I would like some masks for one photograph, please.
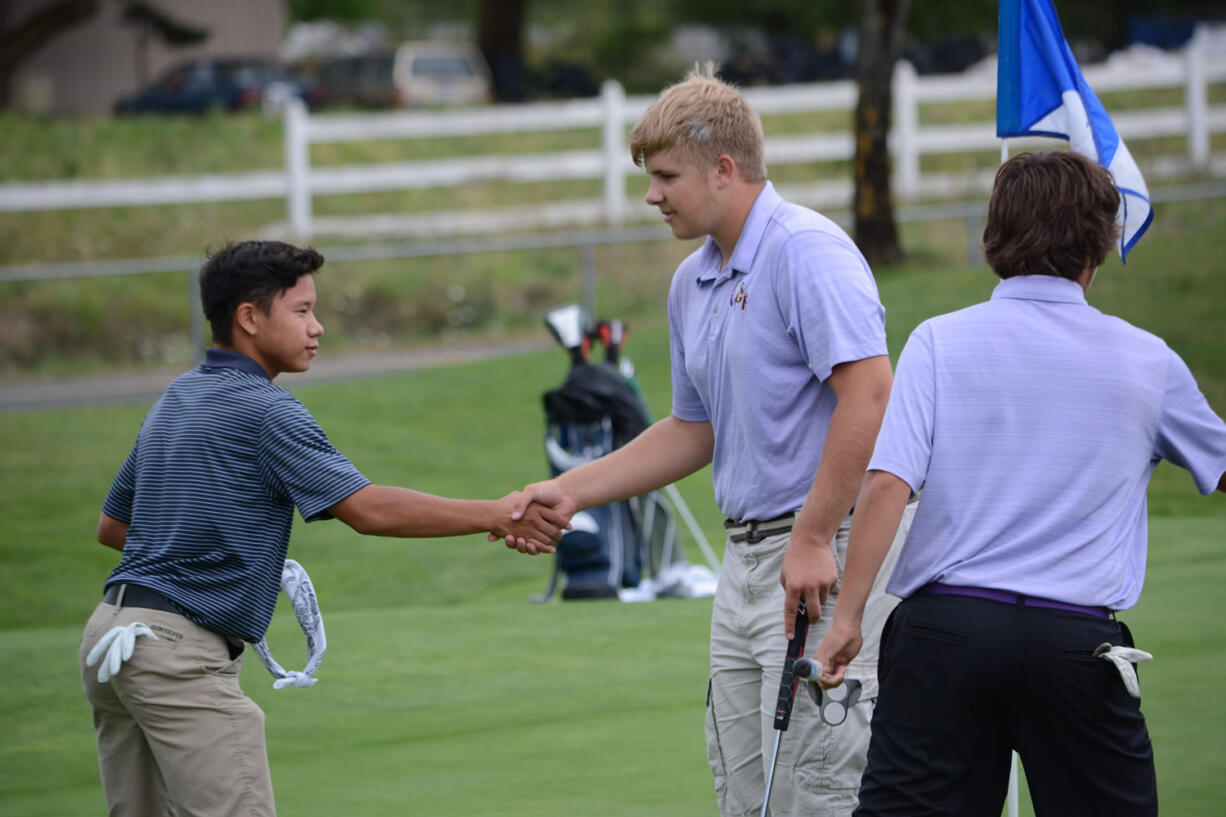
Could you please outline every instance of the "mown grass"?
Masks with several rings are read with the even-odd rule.
[[[702,735],[709,600],[665,601],[639,606],[610,603],[533,605],[526,600],[546,583],[550,561],[520,557],[478,537],[415,541],[360,537],[337,522],[296,524],[290,553],[311,571],[327,622],[330,647],[316,688],[273,692],[268,675],[254,659],[244,669],[244,687],[266,711],[270,758],[282,814],[331,815],[346,809],[364,814],[597,815],[714,814]],[[0,812],[30,816],[93,813],[103,808],[90,724],[75,668],[78,634],[117,555],[91,541],[98,505],[147,408],[131,406],[7,414],[0,426],[0,494],[5,500],[8,531],[0,545],[0,647],[7,679],[0,691]],[[453,495],[490,496],[545,474],[539,393],[559,381],[566,366],[561,351],[549,350],[501,360],[334,384],[291,386],[334,440],[373,479]],[[1226,565],[1217,555],[1226,511],[1222,498],[1191,497],[1191,485],[1155,483],[1150,495],[1170,495],[1152,521],[1149,577],[1141,605],[1126,615],[1140,645],[1158,657],[1141,671],[1164,811],[1182,815],[1217,815],[1222,791],[1217,759],[1226,706],[1217,691],[1226,662],[1218,649],[1226,627],[1214,612]],[[942,310],[975,299],[991,285],[984,271],[958,271],[938,291],[897,275],[883,275],[882,290],[896,325],[909,322],[946,296]],[[668,404],[666,332],[654,327],[638,334],[629,346],[646,397],[658,415]],[[710,539],[718,543],[720,527],[706,471],[685,480],[680,488]],[[303,649],[289,608],[282,602],[268,638],[282,665],[300,667]],[[890,333],[892,349],[906,333],[902,325]]]
[[[316,562],[311,567],[324,607],[330,646],[315,688],[274,692],[263,668],[253,659],[244,666],[243,686],[266,712],[270,760],[281,813],[325,817],[338,813],[519,816],[554,815],[715,815],[702,735],[709,601],[658,602],[650,605],[580,604],[529,605],[512,594],[491,595],[471,581],[460,604],[434,604],[413,596],[385,609],[337,610],[328,567]],[[1226,629],[1213,610],[1226,572],[1218,555],[1222,516],[1199,519],[1156,518],[1147,587],[1141,605],[1126,617],[1139,643],[1157,657],[1141,668],[1144,707],[1155,748],[1162,810],[1183,817],[1216,817],[1221,804],[1220,737],[1226,718],[1218,681],[1226,667],[1218,649]],[[0,631],[7,678],[0,694],[0,809],[29,817],[98,813],[104,809],[88,713],[74,668],[79,625]],[[287,610],[281,609],[268,636],[276,657],[286,666],[301,666],[301,639]],[[359,546],[344,557],[376,573],[387,566]],[[453,558],[468,558],[480,545],[460,545]],[[1032,814],[1023,786],[1021,814]],[[517,557],[497,553],[502,564],[511,566]]]

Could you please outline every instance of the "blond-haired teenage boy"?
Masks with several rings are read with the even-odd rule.
[[[800,598],[805,600],[812,622],[807,644],[821,640],[837,591],[852,505],[868,462],[891,386],[882,307],[870,269],[850,238],[834,223],[813,211],[784,201],[766,178],[761,123],[738,91],[702,70],[662,92],[630,135],[633,159],[651,175],[646,201],[659,209],[678,238],[706,240],[675,272],[669,296],[673,393],[673,411],[623,448],[599,460],[525,489],[525,495],[570,511],[633,496],[670,483],[712,462],[716,501],[727,520],[728,540],[712,617],[707,722],[709,759],[721,811],[727,816],[759,813],[773,741],[771,724],[786,644]],[[800,694],[779,758],[771,800],[772,814],[846,815],[854,808],[875,694],[875,642],[893,600],[877,592],[865,620],[866,649],[851,672],[865,683],[862,701],[838,729],[823,725],[813,699]]]

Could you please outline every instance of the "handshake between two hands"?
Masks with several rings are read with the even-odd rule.
[[[508,548],[530,555],[554,552],[556,543],[571,526],[570,519],[578,508],[575,500],[564,492],[554,479],[528,485],[521,491],[512,492],[498,501],[502,522],[487,535],[490,542],[503,540]]]

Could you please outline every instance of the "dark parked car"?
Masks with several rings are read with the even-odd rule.
[[[176,65],[168,70],[154,83],[133,95],[120,99],[114,106],[115,113],[202,113],[213,110],[239,111],[253,109],[277,108],[290,98],[304,96],[303,84],[287,69],[273,60],[258,58],[225,58],[221,59],[198,59]]]

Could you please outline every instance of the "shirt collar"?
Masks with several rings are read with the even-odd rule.
[[[725,277],[729,278],[738,273],[749,274],[755,257],[771,217],[783,200],[768,180],[754,202],[742,228],[726,271],[721,265],[722,255],[712,237],[708,237],[703,249],[708,257],[697,278],[698,283],[714,281]]]
[[[208,367],[224,367],[233,368],[271,380],[265,369],[252,359],[242,353],[214,348],[208,348],[206,352],[206,356],[202,365]]]
[[[1015,299],[1087,304],[1085,293],[1078,282],[1056,276],[1038,274],[1017,276],[1000,281],[993,290],[992,300],[1007,298]]]

